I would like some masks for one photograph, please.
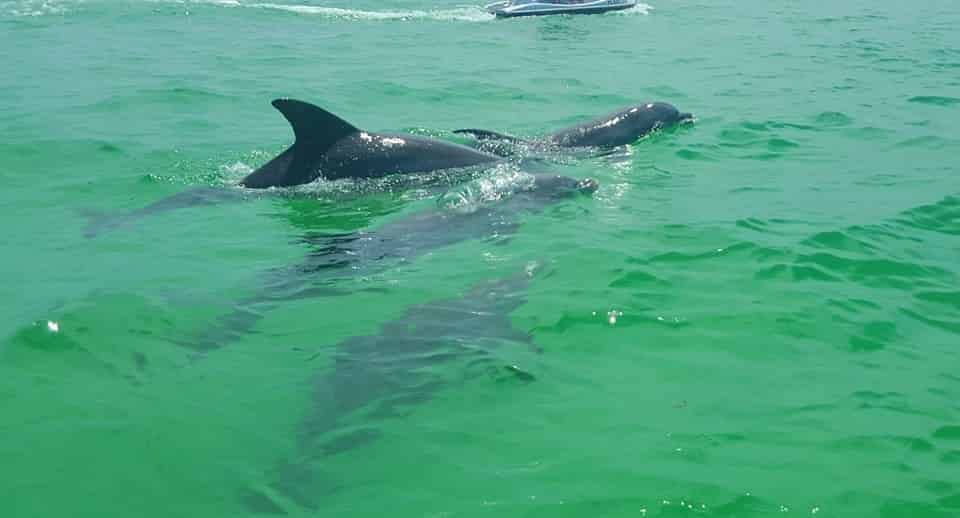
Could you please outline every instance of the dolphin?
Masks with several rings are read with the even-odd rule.
[[[626,107],[598,118],[559,130],[544,137],[528,141],[517,137],[483,129],[456,129],[454,133],[471,135],[482,141],[504,141],[510,143],[526,143],[541,147],[577,148],[590,147],[610,148],[629,144],[657,130],[681,123],[693,122],[693,114],[681,112],[671,104],[663,102],[649,102]]]
[[[427,402],[441,389],[469,377],[488,375],[496,382],[526,384],[536,380],[527,363],[542,351],[533,343],[531,334],[513,327],[509,316],[526,302],[526,288],[537,275],[538,264],[532,264],[510,276],[479,282],[460,297],[432,301],[409,307],[397,318],[381,325],[378,332],[344,339],[331,348],[320,344],[319,350],[331,354],[330,366],[315,375],[310,385],[312,402],[299,427],[294,455],[282,461],[269,472],[265,482],[240,491],[240,502],[254,513],[285,514],[292,505],[315,511],[320,505],[319,498],[337,482],[326,479],[318,468],[326,457],[368,444],[381,436],[377,425],[409,413],[415,405]],[[438,365],[451,365],[451,369],[437,369]]]
[[[414,260],[432,251],[471,239],[488,238],[501,241],[509,238],[520,225],[522,215],[541,212],[549,206],[581,194],[590,195],[599,187],[598,181],[589,178],[580,180],[556,174],[525,175],[526,181],[519,184],[514,192],[505,194],[502,199],[484,204],[471,204],[469,210],[442,207],[417,212],[385,224],[376,229],[337,235],[306,235],[301,239],[313,249],[301,263],[269,273],[261,290],[255,295],[236,304],[231,312],[221,317],[216,325],[179,342],[183,346],[201,354],[219,349],[253,329],[266,310],[282,302],[321,296],[345,295],[350,292],[336,285],[346,278],[375,275],[397,264]]]
[[[251,189],[292,186],[309,183],[321,176],[329,180],[345,178],[376,178],[399,173],[425,173],[449,169],[460,169],[500,162],[503,158],[455,143],[401,133],[376,133],[361,130],[326,110],[302,101],[291,99],[276,99],[271,103],[290,122],[296,141],[284,151],[242,179],[237,185]],[[238,201],[248,198],[243,189],[199,187],[160,200],[143,208],[119,214],[110,214],[93,210],[79,211],[90,220],[84,232],[85,237],[92,238],[106,231],[128,228],[146,217],[181,209]]]
[[[296,141],[286,150],[241,180],[239,185],[257,189],[279,186],[292,186],[311,182],[322,175],[325,179],[382,177],[389,174],[427,172],[445,169],[463,168],[500,161],[500,157],[457,144],[440,140],[400,133],[375,133],[362,130],[327,111],[309,103],[293,99],[275,99],[271,104],[290,122]]]
[[[79,210],[80,214],[88,218],[88,223],[84,231],[84,237],[92,238],[109,231],[132,228],[135,224],[146,218],[159,214],[178,210],[203,206],[210,206],[245,200],[245,193],[240,189],[228,189],[202,186],[169,196],[141,208],[118,214],[113,214],[95,210]]]

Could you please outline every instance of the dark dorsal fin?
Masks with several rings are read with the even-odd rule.
[[[295,135],[295,142],[289,149],[246,177],[240,184],[250,188],[260,188],[297,185],[311,182],[316,178],[317,168],[324,154],[337,142],[343,138],[359,131],[356,127],[327,111],[314,105],[294,99],[276,99],[271,103],[289,122]]]
[[[354,126],[333,114],[319,107],[302,101],[291,99],[276,99],[271,103],[288,121],[291,125],[296,138],[295,146],[308,146],[313,150],[325,151],[340,139],[360,130]]]

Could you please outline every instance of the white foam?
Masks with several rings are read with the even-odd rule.
[[[76,4],[82,3],[82,0],[75,0],[71,2],[60,0],[13,0],[9,1],[0,1],[0,13],[14,16],[15,17],[36,17],[52,15],[61,15],[67,13],[68,10],[67,5],[71,3]]]
[[[176,3],[184,3],[205,4],[236,8],[250,8],[276,10],[343,20],[400,21],[425,20],[476,22],[482,22],[494,20],[494,16],[479,7],[466,7],[449,9],[380,11],[321,6],[305,4],[292,4],[265,2],[247,2],[239,0],[180,0]]]
[[[231,164],[223,165],[222,164],[221,169],[229,178],[239,178],[251,174],[255,169],[249,165],[240,161],[238,161]]]
[[[648,4],[642,3],[638,3],[637,5],[629,9],[618,11],[613,12],[613,14],[620,15],[648,15],[654,8],[653,6]]]
[[[218,5],[236,7],[248,7],[266,9],[280,10],[302,14],[318,15],[330,18],[364,20],[387,20],[406,21],[427,19],[445,21],[482,22],[495,20],[495,16],[479,7],[466,7],[450,9],[387,11],[373,11],[299,4],[291,4],[252,2],[242,2],[238,0],[196,0],[198,1]],[[655,8],[651,5],[639,2],[634,8],[614,12],[619,15],[647,15]]]
[[[457,186],[441,195],[436,202],[441,209],[457,212],[468,213],[473,212],[485,205],[512,196],[518,192],[529,190],[535,187],[535,180],[534,176],[515,167],[507,164],[499,164],[484,176]]]
[[[417,10],[395,10],[381,11],[319,6],[306,4],[292,4],[268,2],[255,2],[239,0],[151,0],[162,3],[193,4],[203,4],[235,8],[250,8],[276,10],[343,20],[398,21],[428,20],[470,22],[491,22],[495,17],[478,6],[447,9]],[[0,14],[7,14],[16,17],[33,17],[66,14],[72,5],[81,4],[85,0],[0,0]],[[655,8],[650,4],[638,3],[635,7],[612,13],[618,15],[646,15]]]

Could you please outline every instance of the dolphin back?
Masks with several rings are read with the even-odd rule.
[[[307,183],[313,180],[316,174],[317,166],[326,152],[337,142],[345,137],[361,131],[356,127],[333,114],[321,108],[306,102],[292,99],[276,99],[271,103],[289,121],[295,136],[295,142],[285,151],[249,175],[240,182],[243,186],[250,188],[264,188],[274,186],[287,186]]]
[[[479,140],[502,140],[512,142],[523,142],[523,140],[517,137],[489,130],[472,128],[454,130],[453,133],[460,134],[467,134],[472,135]]]
[[[549,139],[558,145],[565,147],[614,147],[629,144],[662,128],[692,119],[692,114],[679,112],[675,106],[665,102],[649,102],[631,106],[629,106],[595,119],[557,131],[550,135]]]

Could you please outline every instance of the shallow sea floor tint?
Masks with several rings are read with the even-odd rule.
[[[0,129],[0,202],[5,216],[0,291],[0,517],[213,516],[592,517],[819,517],[944,518],[960,516],[960,317],[960,4],[954,1],[789,2],[660,0],[619,14],[499,20],[460,0],[252,1],[0,0]],[[320,282],[323,260],[351,242],[328,237],[388,228],[423,211],[438,211],[436,185],[319,183],[301,189],[147,215],[89,238],[90,222],[139,209],[178,192],[233,183],[290,144],[290,127],[268,102],[283,95],[311,101],[370,131],[404,131],[469,144],[455,129],[472,126],[532,137],[635,103],[662,99],[697,115],[696,124],[663,132],[608,155],[551,157],[549,170],[602,184],[593,196],[567,199],[498,227],[332,282]],[[467,198],[520,174],[508,168],[485,172],[459,192]],[[244,314],[235,308],[267,290],[280,296]],[[447,234],[407,235],[414,246]],[[198,347],[198,336],[214,337],[217,347]]]

